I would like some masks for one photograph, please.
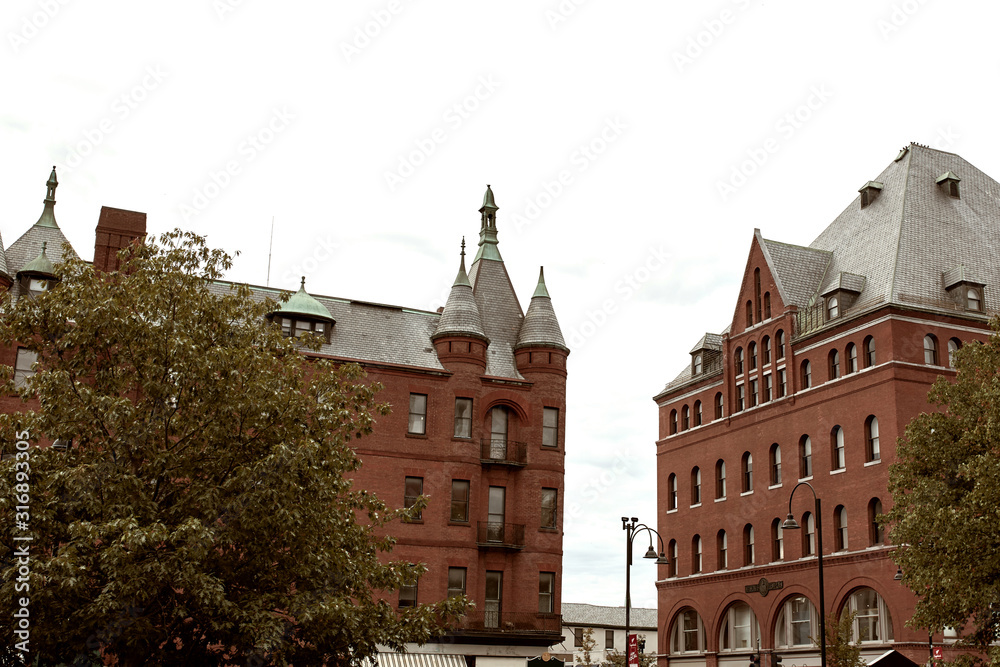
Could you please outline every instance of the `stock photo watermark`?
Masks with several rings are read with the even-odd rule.
[[[37,5],[39,9],[21,18],[17,31],[8,31],[8,40],[15,55],[33,39],[59,14],[61,10],[71,0],[38,0]]]
[[[219,20],[225,20],[228,14],[230,14],[234,12],[244,4],[245,0],[213,0],[212,6]]]
[[[443,126],[436,126],[424,136],[414,140],[414,149],[402,152],[397,157],[397,165],[395,169],[385,171],[383,176],[389,191],[393,192],[410,177],[449,139],[450,135],[460,129],[485,102],[493,96],[501,84],[493,75],[482,75],[470,92],[445,110],[442,115]]]
[[[746,157],[731,167],[728,179],[716,181],[716,189],[723,202],[727,200],[748,182],[780,149],[783,143],[795,136],[834,95],[824,84],[811,86],[809,94],[803,102],[781,115],[774,124],[775,136],[770,136],[758,145],[745,150]]]
[[[281,275],[282,285],[294,285],[302,277],[307,277],[313,273],[321,266],[333,258],[340,247],[329,234],[316,237],[307,256],[290,265]]]
[[[226,189],[231,185],[235,177],[239,175],[247,165],[252,162],[275,141],[277,137],[287,129],[295,118],[294,114],[285,107],[273,109],[270,118],[256,131],[248,135],[241,141],[236,150],[236,155],[225,161],[219,169],[209,170],[206,181],[200,186],[194,188],[190,202],[179,204],[179,212],[186,223],[206,210],[211,203]]]
[[[892,4],[888,15],[877,20],[876,25],[883,39],[887,41],[896,33],[902,29],[923,6],[927,4],[928,0],[905,0],[904,2]]]
[[[26,431],[16,433],[13,496],[15,527],[13,538],[15,544],[14,553],[14,592],[21,595],[15,598],[15,608],[12,627],[15,640],[13,646],[22,663],[26,663],[29,647],[31,630],[30,613],[30,582],[31,568],[30,545],[32,538],[30,531],[30,503],[31,497],[30,460],[31,456],[29,439],[31,435]]]
[[[724,7],[710,17],[703,20],[698,30],[689,35],[683,47],[672,52],[672,58],[678,72],[682,73],[686,67],[690,66],[710,49],[737,20],[741,13],[750,7],[750,0],[732,0],[731,4],[735,5],[739,11],[734,11],[728,7]]]
[[[576,12],[579,7],[586,4],[587,0],[561,0],[556,4],[545,11],[545,17],[551,30],[555,31],[561,24],[569,20]]]
[[[370,18],[362,24],[355,27],[352,35],[349,40],[341,41],[339,47],[347,63],[351,63],[354,58],[358,56],[373,43],[403,10],[406,4],[401,0],[389,0],[384,7],[370,12]]]

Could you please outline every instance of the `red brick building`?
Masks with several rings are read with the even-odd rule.
[[[868,659],[894,648],[920,664],[929,657],[928,633],[903,626],[914,610],[915,597],[895,579],[892,546],[873,518],[892,506],[886,483],[897,440],[912,417],[931,408],[925,398],[935,377],[952,375],[950,353],[965,341],[987,338],[989,315],[1000,309],[1000,267],[992,250],[1000,240],[1000,185],[958,156],[912,143],[897,156],[807,248],[766,239],[755,229],[734,311],[719,334],[708,333],[691,348],[684,370],[654,398],[659,407],[658,474],[658,522],[671,564],[661,568],[658,590],[660,652],[664,664],[745,665],[759,646],[769,667],[773,651],[788,665],[818,665],[819,607],[817,548],[823,544],[826,614],[857,611],[854,633]],[[823,503],[818,517],[809,488],[799,487],[790,506],[801,530],[782,530],[794,486],[809,481]],[[948,638],[937,635],[933,643],[947,645]]]
[[[522,311],[498,248],[495,201],[489,186],[481,209],[479,249],[467,273],[463,246],[460,269],[446,305],[438,313],[306,293],[305,284],[271,316],[290,336],[311,330],[327,338],[317,356],[361,363],[371,380],[385,385],[380,398],[393,406],[392,414],[379,420],[373,435],[360,441],[357,451],[364,464],[354,481],[394,506],[408,506],[421,494],[429,500],[419,520],[393,527],[398,543],[391,557],[428,564],[427,574],[392,598],[400,607],[445,599],[449,595],[466,594],[476,605],[453,634],[421,647],[411,647],[417,658],[383,657],[390,664],[424,664],[418,654],[438,654],[434,665],[483,666],[517,664],[561,641],[562,507],[564,489],[566,346],[541,274],[526,313]],[[0,280],[12,285],[15,297],[43,287],[43,280],[57,278],[53,264],[66,240],[54,217],[56,175],[53,169],[41,218],[4,252],[0,242]],[[96,231],[94,264],[103,271],[117,268],[116,250],[145,235],[145,214],[103,207]],[[34,360],[26,350],[0,350],[20,378],[31,373]],[[255,286],[255,293],[277,297],[281,290]],[[19,399],[9,397],[1,409],[19,409]]]

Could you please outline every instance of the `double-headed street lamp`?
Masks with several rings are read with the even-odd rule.
[[[826,667],[827,663],[826,654],[825,615],[826,613],[824,591],[823,558],[821,516],[822,518],[821,502],[814,489],[808,482],[801,481],[793,489],[789,498],[789,511],[786,519],[782,525],[783,529],[799,529],[800,525],[796,522],[791,509],[792,499],[796,490],[804,485],[811,489],[815,502],[815,520],[816,542],[819,578],[820,632],[821,666]]]
[[[623,530],[627,531],[626,595],[625,600],[626,648],[626,667],[629,663],[631,648],[629,644],[631,599],[630,598],[630,567],[632,563],[632,551],[634,538],[641,532],[647,532],[649,536],[649,548],[642,558],[647,559],[655,559],[656,565],[667,565],[669,562],[663,551],[663,541],[658,532],[644,524],[638,523],[638,519],[634,517],[622,517]],[[658,537],[660,548],[659,556],[654,549],[652,539],[653,533]]]

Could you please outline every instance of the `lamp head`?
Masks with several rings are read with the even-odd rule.
[[[784,529],[799,529],[800,527],[796,521],[792,513],[788,513],[786,520],[783,522],[782,527]]]
[[[669,560],[668,560],[663,552],[661,552],[659,556],[656,560],[656,564],[659,565],[669,565]]]
[[[649,559],[657,559],[658,557],[652,545],[650,545],[647,551],[642,558]]]

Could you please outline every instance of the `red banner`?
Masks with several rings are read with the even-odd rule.
[[[627,638],[628,654],[628,664],[639,666],[639,657],[637,635],[633,634],[629,634]]]

